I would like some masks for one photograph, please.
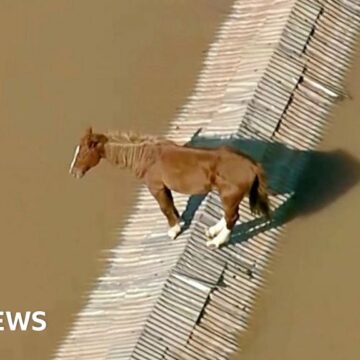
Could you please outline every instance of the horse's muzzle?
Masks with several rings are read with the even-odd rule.
[[[76,169],[71,169],[70,168],[69,173],[77,179],[81,179],[84,175],[84,172],[82,170]]]

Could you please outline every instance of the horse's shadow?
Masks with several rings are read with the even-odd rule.
[[[208,148],[216,147],[222,145],[228,145],[262,163],[267,175],[269,191],[273,194],[294,194],[286,201],[274,210],[271,221],[267,221],[262,217],[237,225],[233,230],[230,243],[242,242],[261,232],[278,227],[298,216],[306,216],[322,209],[335,201],[343,194],[350,190],[360,180],[360,162],[345,150],[338,150],[326,152],[294,150],[280,143],[258,140],[253,140],[236,137],[225,139],[213,137],[204,137],[196,134],[185,146]],[[188,228],[195,213],[205,196],[197,195],[190,197],[186,208],[182,216],[184,223],[184,231]]]

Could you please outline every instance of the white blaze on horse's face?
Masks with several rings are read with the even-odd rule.
[[[70,174],[75,176],[76,178],[80,178],[81,176],[79,171],[75,171],[75,169],[74,167],[80,151],[80,146],[78,145],[75,150],[73,159],[70,166],[69,172]]]
[[[73,159],[71,163],[69,171],[71,175],[78,179],[82,178],[88,171],[99,163],[101,159],[101,148],[99,143],[94,140],[90,142],[85,142],[83,139],[80,144],[76,147]]]

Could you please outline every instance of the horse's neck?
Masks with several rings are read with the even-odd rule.
[[[114,142],[110,142],[105,145],[105,158],[113,165],[118,165],[124,168],[129,169],[133,171],[137,174],[141,170],[140,167],[144,165],[146,161],[149,151],[150,144],[123,144]]]

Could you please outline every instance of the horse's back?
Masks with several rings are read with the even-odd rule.
[[[228,146],[224,146],[209,149],[203,148],[197,148],[181,146],[174,144],[163,144],[160,150],[160,156],[158,170],[162,175],[165,184],[176,191],[187,193],[205,193],[226,183],[232,184],[238,186],[252,182],[254,177],[254,168],[255,162],[250,158],[240,153]]]
[[[209,162],[214,161],[217,155],[216,153],[216,149],[192,148],[194,147],[177,145],[176,143],[163,143],[161,151],[161,158],[164,159],[178,162],[178,165],[182,165],[181,164],[190,166],[199,165],[203,162]]]
[[[187,168],[190,171],[204,168],[208,171],[213,170],[222,171],[226,170],[237,173],[237,171],[242,173],[247,170],[251,170],[258,165],[252,158],[229,146],[225,145],[215,148],[201,148],[186,146],[181,146],[174,143],[165,143],[161,152],[161,158],[168,166],[182,168],[185,172]]]
[[[216,156],[214,151],[211,151],[180,146],[175,144],[162,144],[159,153],[159,162],[157,165],[157,170],[161,175],[166,186],[178,192],[190,194],[199,193],[205,193],[211,190],[213,182],[212,171],[214,167]]]

